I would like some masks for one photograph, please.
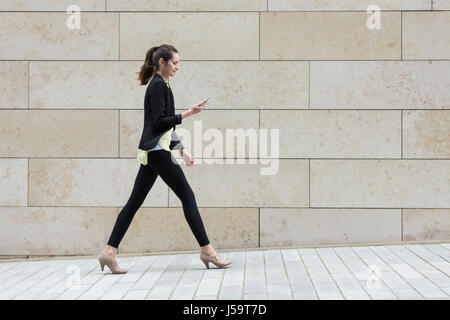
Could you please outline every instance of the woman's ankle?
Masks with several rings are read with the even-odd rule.
[[[209,244],[209,245],[204,246],[200,248],[202,252],[208,255],[213,256],[217,255],[217,254],[216,250],[212,247],[213,246]]]
[[[117,248],[114,247],[109,245],[106,245],[103,251],[105,254],[110,255],[116,255],[117,253]]]

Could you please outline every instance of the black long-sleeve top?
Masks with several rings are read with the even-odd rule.
[[[175,132],[176,125],[182,123],[182,117],[181,113],[175,114],[174,98],[171,88],[167,86],[164,80],[157,72],[150,81],[147,87],[144,102],[144,126],[139,145],[139,149],[144,150],[150,150],[156,145],[163,134],[172,128],[174,129],[171,136],[170,150],[177,149],[183,149],[184,147]]]

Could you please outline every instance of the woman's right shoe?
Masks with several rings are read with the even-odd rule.
[[[106,265],[107,265],[113,274],[122,274],[127,273],[127,270],[123,269],[120,269],[118,265],[116,260],[113,259],[106,255],[102,252],[99,256],[99,261],[101,268],[102,272],[106,263]]]
[[[207,268],[209,269],[209,262],[210,262],[216,265],[217,267],[222,268],[223,268],[231,264],[232,262],[232,260],[228,259],[223,259],[218,256],[219,255],[214,256],[210,256],[202,252],[200,254],[200,258]]]

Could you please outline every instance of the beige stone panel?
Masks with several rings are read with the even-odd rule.
[[[6,12],[0,12],[0,41],[2,45],[0,49],[0,59],[59,60],[111,60],[118,59],[119,31],[119,18],[118,13],[89,13],[83,12],[80,17],[80,29],[75,28],[69,29],[66,23],[67,19],[72,26],[72,20],[67,13],[35,12],[16,13]]]
[[[450,160],[311,160],[310,177],[311,207],[356,207],[393,208],[450,208]]]
[[[431,8],[430,0],[379,0],[375,1],[371,0],[346,0],[342,1],[330,0],[268,0],[268,11],[329,11],[350,10],[366,11],[369,6],[376,5],[382,10],[430,10]]]
[[[106,207],[3,207],[0,213],[2,220],[0,227],[0,255],[97,255],[107,243],[121,208]],[[120,254],[162,251],[197,250],[198,244],[187,223],[181,208],[139,208],[130,226],[120,244]],[[200,208],[202,218],[209,239],[216,249],[258,247],[259,234],[258,229],[258,209],[242,208]]]
[[[0,254],[7,255],[98,255],[107,243],[119,211],[114,207],[42,207],[3,207],[0,213],[2,221],[0,225]]]
[[[138,150],[139,144],[143,129],[144,123],[144,110],[120,110],[120,157],[136,157]]]
[[[267,11],[267,0],[228,0],[224,1],[210,0],[173,0],[169,1],[165,0],[154,0],[150,1],[146,0],[107,0],[107,11],[118,11]]]
[[[235,159],[233,164],[226,164],[225,160],[221,163],[213,164],[207,163],[205,159],[196,158],[193,167],[187,167],[183,164],[182,169],[190,186],[194,193],[198,206],[214,207],[268,207],[273,206],[282,207],[309,206],[308,160],[264,159],[266,161],[271,160],[270,164],[266,163],[262,164],[259,159],[252,159],[256,161],[253,165],[248,158],[244,164],[237,164]],[[169,188],[169,207],[181,207],[182,203],[173,191]],[[263,175],[260,169],[271,167],[269,175]]]
[[[397,158],[401,158],[401,111],[350,110],[261,110],[261,128],[280,128],[280,158]]]
[[[29,191],[30,197],[29,206],[124,206],[130,197],[140,165],[136,159],[30,159],[29,170]],[[142,206],[168,206],[168,186],[158,177]]]
[[[445,109],[450,107],[450,61],[323,61],[317,62],[311,61],[311,108],[322,109],[320,108],[333,109],[345,108],[356,109]]]
[[[140,210],[136,215],[120,246],[120,253],[131,253],[169,251],[199,250],[199,245],[186,220],[182,208],[166,208],[160,209],[146,208]],[[217,250],[235,248],[251,248],[258,247],[259,236],[258,225],[258,208],[199,208],[200,213],[209,241]]]
[[[403,241],[440,240],[450,240],[450,209],[403,209]]]
[[[235,130],[235,135],[239,137],[239,141],[245,141],[245,157],[258,157],[259,151],[259,114],[258,110],[235,110],[232,112],[225,110],[204,110],[200,113],[184,119],[182,124],[176,126],[175,131],[185,146],[186,150],[189,150],[194,157],[205,157],[208,155],[202,154],[206,146],[212,143],[209,137],[209,132],[214,132],[223,136],[223,153],[225,156],[226,150],[226,143],[231,143],[231,140],[224,140],[228,131]],[[121,157],[135,157],[143,128],[144,112],[141,110],[122,110],[120,118],[120,129]],[[238,139],[234,139],[234,155],[238,155],[237,151]],[[188,110],[176,109],[175,113],[181,113]],[[250,136],[256,137],[255,142],[250,140]],[[173,155],[179,157],[178,152],[174,152]],[[199,146],[194,149],[194,144]],[[254,154],[250,152],[250,148]]]
[[[403,43],[402,54],[403,59],[450,59],[450,11],[441,11],[439,12],[404,12],[402,16],[402,39]]]
[[[144,108],[144,99],[146,86],[140,86],[136,74],[142,64],[141,62],[97,61],[31,61],[30,66],[30,108],[46,108],[95,109],[131,109]]]
[[[173,44],[179,52],[180,59],[193,60],[259,60],[259,14],[242,12],[236,13],[220,12],[212,13],[120,13],[120,60],[144,60],[147,50],[154,46],[158,46],[164,43]]]
[[[118,110],[2,110],[0,114],[0,132],[4,143],[0,144],[0,156],[11,157],[118,157]]]
[[[323,245],[380,242],[401,241],[401,209],[318,209],[300,208],[292,209],[260,208],[260,229],[261,237],[260,245],[263,247],[278,246]]]
[[[67,8],[72,5],[76,5],[79,6],[81,11],[105,11],[105,0],[38,0],[2,0],[0,3],[0,11],[62,11],[66,12]]]
[[[0,159],[0,206],[27,206],[28,196],[28,159]]]
[[[434,0],[433,3],[433,10],[450,10],[450,1],[448,0]]]
[[[381,29],[369,30],[366,24],[369,15],[365,12],[262,12],[261,17],[261,60],[316,60],[337,59],[341,60],[388,59],[401,59],[401,19],[400,12],[382,12]]]
[[[450,158],[450,111],[446,110],[428,110],[424,111],[420,110],[403,111],[403,158]]]
[[[175,98],[175,108],[188,108],[194,104],[198,103],[209,96],[210,98],[205,109],[291,109],[308,108],[309,98],[309,67],[307,61],[274,61],[266,62],[256,61],[188,62],[180,61],[180,68],[175,77],[169,80]]]
[[[28,62],[24,61],[0,61],[0,109],[5,108],[28,108]]]

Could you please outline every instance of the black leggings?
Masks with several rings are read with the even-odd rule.
[[[148,165],[141,164],[134,185],[130,198],[120,212],[118,216],[107,244],[118,249],[119,244],[128,228],[136,212],[141,206],[154,183],[158,175],[160,176],[181,201],[183,206],[184,215],[196,239],[200,246],[204,246],[210,244],[198,209],[193,191],[192,191],[181,168],[171,153],[164,149],[153,151],[148,152]]]

